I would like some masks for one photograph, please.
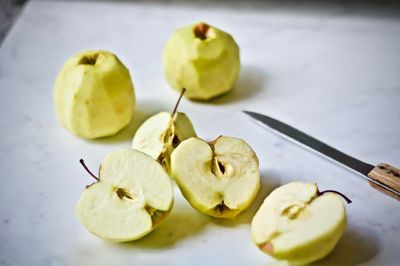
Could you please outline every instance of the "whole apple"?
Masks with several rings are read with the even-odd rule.
[[[79,53],[69,58],[64,64],[59,72],[55,82],[54,95],[54,100],[57,117],[63,126],[72,133],[81,137],[91,139],[113,135],[130,123],[135,103],[134,87],[128,70],[116,56],[110,52],[102,50],[93,50]]]
[[[240,70],[240,63],[239,48],[232,36],[225,32],[219,29],[204,23],[198,23],[178,29],[174,32],[166,44],[163,53],[163,65],[165,78],[174,89],[179,91],[183,88],[187,89],[185,96],[190,99],[207,100],[227,92],[231,90],[238,77]]]

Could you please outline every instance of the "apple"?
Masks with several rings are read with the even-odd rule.
[[[240,70],[240,63],[239,48],[232,36],[225,32],[213,26],[201,22],[178,29],[174,32],[165,45],[163,52],[163,65],[165,78],[173,88],[179,91],[183,87],[187,88],[187,92],[185,96],[190,99],[207,100],[227,92],[231,90],[238,77]]]
[[[90,139],[114,135],[128,124],[131,120],[135,102],[134,89],[128,69],[122,63],[115,55],[110,52],[102,50],[92,50],[79,53],[73,56],[66,61],[59,72],[56,79],[53,95],[57,117],[62,126],[74,134],[81,137]]]
[[[173,150],[185,139],[196,136],[196,133],[190,120],[185,113],[177,112],[177,108],[182,97],[185,92],[184,88],[172,112],[161,112],[150,117],[139,127],[132,141],[132,148],[139,150],[149,155],[156,160],[160,162],[165,169],[170,173],[170,156]]]
[[[342,235],[346,225],[346,212],[342,201],[341,196],[345,198],[348,203],[352,202],[342,194],[338,192],[330,190],[319,192],[317,185],[315,183],[293,182],[275,189],[265,200],[253,218],[251,225],[251,230],[252,238],[255,243],[262,251],[267,253],[277,259],[281,260],[285,260],[294,265],[300,265],[309,263],[323,258],[331,252]]]
[[[86,187],[77,204],[76,209],[76,213],[79,220],[90,232],[99,237],[106,240],[118,242],[131,241],[142,237],[150,232],[166,218],[170,211],[173,205],[173,191],[171,179],[162,167],[156,161],[146,154],[136,150],[130,149],[125,149],[107,155],[101,164],[98,177],[91,173],[82,160],[80,162],[92,177],[96,178],[96,182]]]
[[[244,141],[235,137],[220,136],[214,141],[207,143],[206,141],[193,137],[184,141],[172,152],[171,159],[171,167],[172,175],[179,187],[183,195],[186,199],[194,208],[203,213],[218,218],[234,218],[251,204],[255,197],[260,187],[260,176],[258,159],[255,153],[249,145]]]

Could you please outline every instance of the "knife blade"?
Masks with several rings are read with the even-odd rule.
[[[330,146],[295,128],[271,117],[261,114],[249,111],[242,111],[247,115],[254,119],[257,123],[279,135],[325,157],[326,158],[343,166],[349,169],[370,182],[373,187],[399,200],[400,200],[400,170],[392,166],[383,163],[376,166],[366,163],[342,152]]]

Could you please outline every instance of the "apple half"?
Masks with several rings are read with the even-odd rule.
[[[132,142],[132,148],[139,150],[149,155],[156,160],[170,173],[170,156],[172,152],[183,140],[196,136],[196,133],[190,120],[185,113],[179,112],[176,111],[180,101],[186,89],[183,89],[172,113],[168,112],[161,112],[150,117],[140,126],[136,132]]]
[[[130,149],[126,149],[108,154],[101,164],[98,178],[89,172],[82,159],[81,162],[88,171],[97,181],[86,188],[76,206],[76,213],[79,220],[90,232],[99,237],[106,240],[118,242],[131,241],[142,237],[150,232],[166,218],[170,211],[173,205],[173,193],[172,184],[170,178],[163,168],[156,161],[146,154],[136,150]]]
[[[234,218],[251,204],[255,197],[260,187],[260,177],[258,159],[255,153],[249,145],[244,141],[235,137],[220,136],[215,141],[208,143],[206,141],[193,137],[182,142],[173,152],[171,156],[171,168],[172,174],[178,185],[183,195],[194,208],[203,213],[218,218]]]
[[[277,259],[281,260],[285,260],[294,265],[303,265],[323,258],[331,252],[342,235],[346,225],[346,214],[344,205],[341,196],[348,200],[344,195],[334,191],[319,192],[316,184],[312,183],[297,182],[293,182],[275,189],[265,200],[253,218],[251,225],[251,230],[252,238],[255,243],[262,251],[267,253]]]

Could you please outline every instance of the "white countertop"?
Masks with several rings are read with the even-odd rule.
[[[317,265],[400,265],[400,203],[373,189],[362,179],[347,170],[278,137],[258,126],[239,111],[244,109],[262,112],[286,122],[372,165],[383,161],[400,167],[400,16],[391,9],[326,5],[315,7],[311,4],[273,4],[234,2],[191,4],[176,2],[78,2],[30,1],[0,48],[0,225],[0,265],[272,265],[274,260],[259,251],[250,239],[250,220],[265,197],[276,186],[295,180],[316,181],[322,189],[336,189],[350,197],[354,203],[347,205],[348,229],[332,254]],[[221,134],[242,137],[255,149],[259,157],[262,176],[262,188],[251,208],[232,221],[216,221],[193,210],[176,190],[175,206],[167,221],[142,240],[126,244],[107,243],[91,235],[78,222],[73,209],[86,184],[93,182],[77,162],[83,157],[91,169],[96,169],[106,153],[130,146],[133,132],[145,118],[159,110],[171,110],[178,96],[163,79],[160,59],[163,46],[173,29],[202,19],[231,33],[241,46],[242,73],[234,91],[210,103],[200,103],[183,100],[180,107],[192,120],[199,135],[210,140]],[[130,70],[136,88],[137,108],[132,125],[114,137],[92,141],[81,140],[65,131],[55,119],[52,98],[52,89],[55,76],[66,58],[81,50],[95,48],[106,49],[115,52]]]

